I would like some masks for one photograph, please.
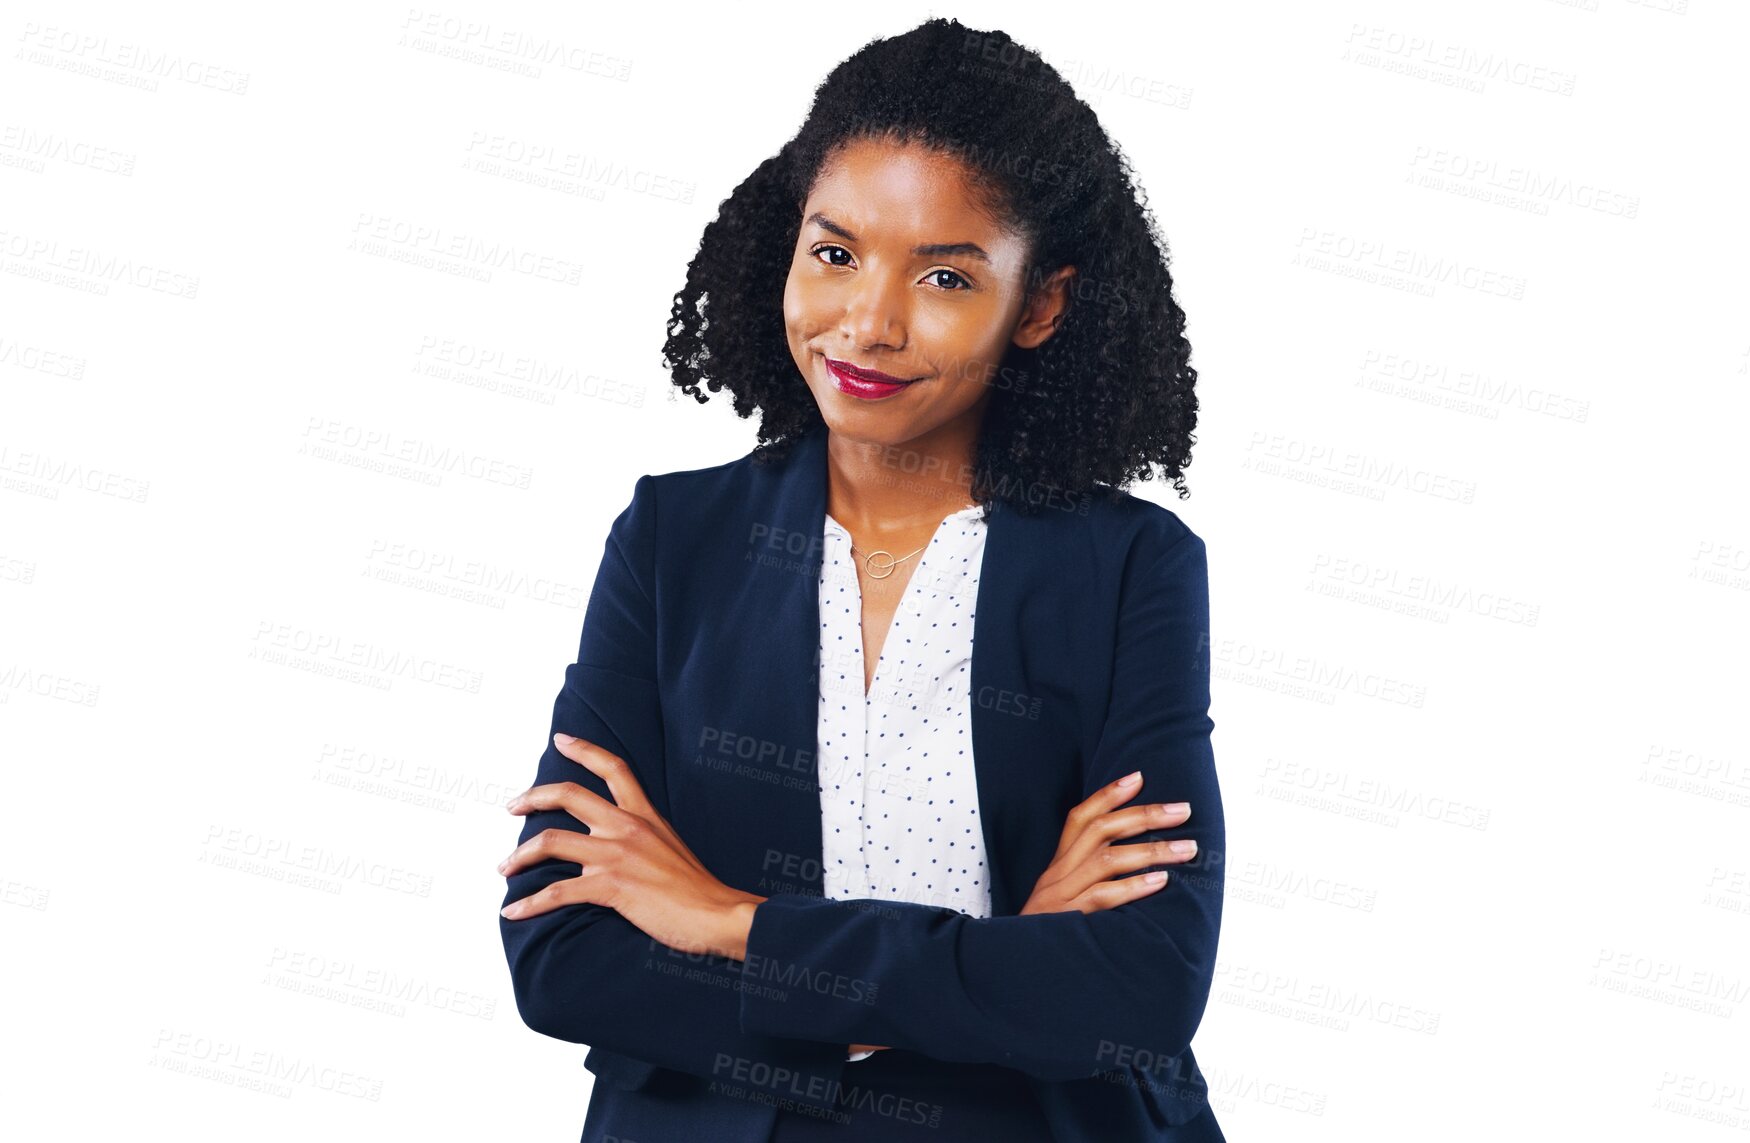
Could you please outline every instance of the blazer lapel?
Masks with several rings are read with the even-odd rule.
[[[700,855],[727,883],[770,896],[782,893],[824,895],[822,827],[817,783],[819,675],[819,575],[823,552],[827,477],[824,428],[818,428],[795,444],[788,459],[768,466],[748,464],[746,510],[714,522],[725,531],[724,548],[740,565],[740,576],[712,568],[704,575],[718,593],[697,623],[716,634],[699,644],[677,686],[679,705],[697,712],[697,740],[711,747],[710,766],[731,769],[733,777],[707,769],[685,799],[713,824]]]

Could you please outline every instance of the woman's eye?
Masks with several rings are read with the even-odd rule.
[[[958,285],[950,286],[938,279],[935,284],[944,288],[949,292],[958,292],[965,289],[970,288],[970,283],[955,271],[944,269],[938,269],[930,272],[930,276],[944,275]]]
[[[825,252],[835,252],[844,254],[848,260],[849,252],[842,247],[828,244],[814,248],[810,254],[818,259],[819,255]],[[847,264],[840,262],[833,262],[829,261],[828,264],[837,266]]]

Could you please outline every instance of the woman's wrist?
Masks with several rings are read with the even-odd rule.
[[[745,961],[755,910],[766,898],[761,895],[739,892],[717,910],[714,947],[723,955],[734,960]]]

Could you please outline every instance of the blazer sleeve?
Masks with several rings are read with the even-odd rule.
[[[498,918],[519,1014],[529,1027],[546,1035],[739,1086],[765,1088],[812,1103],[842,1074],[848,1041],[835,1045],[741,1029],[736,992],[741,964],[727,958],[670,952],[610,907],[575,903],[527,919]],[[638,479],[632,501],[613,522],[586,611],[578,655],[555,702],[546,750],[540,758],[534,784],[574,781],[611,800],[605,780],[559,753],[550,734],[561,731],[590,741],[628,761],[656,809],[668,817],[662,717],[656,667],[657,616],[654,604],[656,489],[651,476]],[[578,863],[550,859],[510,875],[504,905],[580,872]],[[587,826],[562,810],[527,814],[518,844],[550,827],[589,833]]]
[[[1152,831],[1113,844],[1193,837],[1200,847],[1194,861],[1169,866],[1166,886],[1109,911],[975,918],[946,907],[900,902],[847,901],[792,894],[771,896],[756,908],[742,971],[750,976],[771,976],[770,966],[803,966],[812,987],[741,992],[741,1026],[747,1033],[890,1045],[950,1061],[997,1063],[1049,1081],[1082,1078],[1115,1068],[1120,1049],[1147,1049],[1161,1059],[1176,1057],[1191,1044],[1211,990],[1222,904],[1225,826],[1211,744],[1207,561],[1204,542],[1188,529],[1156,556],[1132,560],[1121,595],[1110,707],[1096,747],[1083,764],[1082,797],[1135,769],[1143,771],[1143,787],[1132,803],[1189,801],[1193,812],[1182,826]],[[853,1000],[871,989],[879,999],[874,1005]]]

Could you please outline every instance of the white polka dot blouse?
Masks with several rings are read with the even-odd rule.
[[[989,917],[991,906],[978,806],[971,731],[970,674],[976,599],[987,528],[976,505],[947,515],[917,560],[892,619],[869,690],[865,693],[860,587],[849,532],[828,515],[819,592],[821,650],[818,771],[823,827],[825,895],[836,899],[877,898],[945,906],[973,916]]]
[[[917,560],[897,606],[869,688],[865,693],[861,589],[849,532],[828,514],[819,591],[821,667],[820,671],[818,780],[823,828],[824,894],[833,899],[879,898],[945,906],[972,916],[991,916],[991,901],[979,814],[971,730],[970,673],[976,600],[987,531],[980,506],[971,506],[946,516]],[[860,1061],[873,1053],[865,1051],[846,1058]]]

